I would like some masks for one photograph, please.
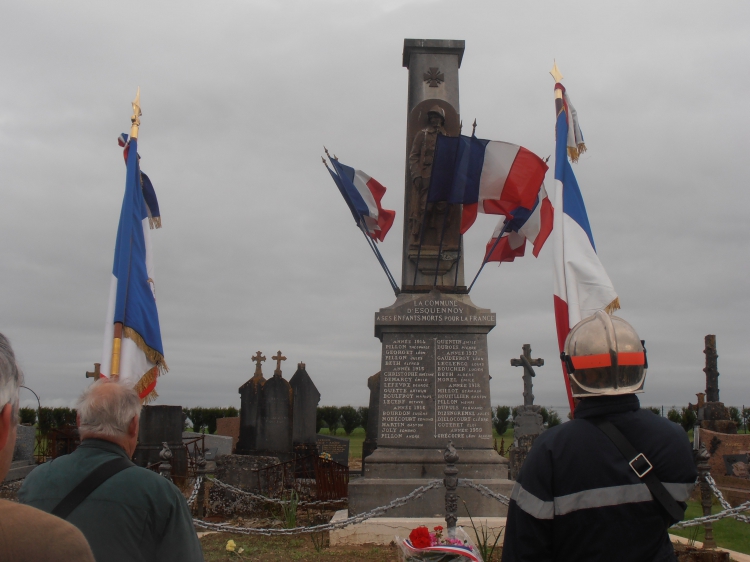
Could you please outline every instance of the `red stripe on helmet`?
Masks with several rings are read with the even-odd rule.
[[[602,354],[586,356],[572,356],[571,358],[573,365],[576,370],[611,366],[611,356],[607,352],[606,354]]]
[[[644,352],[630,352],[626,353],[618,353],[618,364],[622,366],[640,366],[645,364],[645,357]]]

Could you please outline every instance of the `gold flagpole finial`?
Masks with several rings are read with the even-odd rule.
[[[563,77],[556,64],[556,62],[553,58],[553,67],[550,73],[556,83],[560,83],[562,81]]]
[[[133,114],[131,117],[131,126],[130,139],[137,139],[140,123],[140,117],[142,114],[140,104],[140,88],[138,87],[137,93],[135,98],[132,103],[133,110]]]

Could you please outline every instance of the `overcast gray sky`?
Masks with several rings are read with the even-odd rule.
[[[238,387],[252,375],[251,354],[260,349],[268,358],[280,348],[288,358],[283,371],[288,379],[302,360],[322,394],[321,404],[367,404],[366,378],[380,369],[380,344],[373,336],[374,312],[395,300],[387,282],[320,161],[324,143],[345,163],[365,171],[388,187],[383,206],[397,210],[397,221],[381,248],[397,279],[400,275],[406,116],[407,70],[400,65],[404,38],[465,39],[466,49],[460,73],[461,114],[465,124],[477,118],[479,137],[521,144],[543,157],[554,152],[553,80],[548,73],[555,58],[580,119],[589,150],[574,168],[586,203],[599,255],[619,294],[624,316],[647,342],[650,366],[643,403],[684,405],[704,389],[703,335],[717,334],[721,396],[728,405],[750,405],[747,359],[750,309],[748,193],[750,6],[747,2],[540,2],[385,0],[110,2],[5,0],[0,15],[0,328],[13,342],[30,385],[47,405],[70,405],[87,382],[83,375],[100,357],[115,238],[126,174],[116,136],[129,128],[130,103],[140,85],[143,114],[138,152],[159,196],[164,228],[154,232],[157,296],[166,359],[172,371],[159,380],[159,404],[239,406]],[[562,407],[566,401],[557,354],[552,301],[551,243],[539,255],[486,269],[471,294],[474,303],[498,312],[498,324],[488,337],[493,404],[522,402],[521,372],[508,364],[526,342],[547,362],[535,380],[537,403]],[[467,278],[475,273],[496,219],[482,215],[465,238]],[[22,403],[36,404],[31,394],[23,390]]]

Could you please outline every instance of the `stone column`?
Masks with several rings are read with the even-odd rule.
[[[462,255],[458,233],[460,218],[460,206],[447,210],[448,223],[443,241],[440,264],[438,260],[439,240],[443,224],[441,215],[434,217],[432,228],[426,228],[421,253],[410,234],[410,213],[415,195],[410,171],[409,158],[414,138],[418,132],[428,126],[427,112],[436,105],[440,106],[446,114],[444,128],[449,136],[459,136],[460,129],[458,70],[461,64],[465,43],[461,40],[404,39],[403,66],[409,70],[408,84],[405,191],[402,278],[401,286],[403,291],[409,292],[415,289],[425,293],[432,288],[436,268],[440,268],[437,284],[443,291],[450,287],[451,292],[455,284],[461,287],[465,285]],[[414,283],[418,252],[420,270]],[[456,267],[458,267],[458,277],[456,282]]]

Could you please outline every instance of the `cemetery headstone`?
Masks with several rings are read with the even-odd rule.
[[[515,480],[527,455],[537,436],[544,431],[543,418],[541,414],[541,406],[534,405],[533,384],[533,377],[536,376],[533,367],[544,366],[544,360],[540,358],[532,360],[530,343],[522,345],[523,353],[518,359],[511,359],[511,365],[523,367],[524,371],[523,377],[524,387],[524,404],[516,408],[513,421],[514,427],[514,442],[509,451],[509,479]]]
[[[249,454],[258,448],[257,438],[258,439],[260,407],[259,407],[261,390],[266,382],[262,372],[261,363],[267,359],[259,350],[252,358],[256,365],[254,376],[238,389],[241,396],[240,423],[239,438],[235,448],[237,454]]]
[[[459,452],[459,478],[473,479],[501,494],[510,494],[511,484],[507,479],[507,461],[493,450],[487,343],[487,334],[496,324],[495,314],[472,303],[465,286],[459,228],[461,206],[426,203],[437,133],[456,137],[460,131],[458,72],[464,52],[464,41],[405,39],[402,65],[408,69],[407,163],[401,291],[393,304],[375,313],[375,335],[382,341],[381,370],[378,399],[377,422],[377,447],[366,459],[363,477],[349,482],[349,515],[358,514],[383,505],[436,478],[442,478],[445,461],[442,454],[450,440]],[[420,499],[389,511],[389,517],[423,517],[444,514],[444,493],[431,490]],[[461,495],[470,503],[472,516],[503,516],[507,510],[501,504],[467,488]],[[444,114],[444,122],[439,128],[429,124],[429,112]],[[459,515],[466,516],[463,505]]]
[[[320,393],[307,372],[305,363],[299,363],[297,370],[290,380],[289,383],[293,391],[293,442],[295,454],[298,458],[317,453],[316,438],[316,419],[317,407],[320,400]]]
[[[36,437],[36,426],[17,425],[17,436],[12,461],[34,461],[34,452]]]
[[[706,378],[705,402],[702,393],[698,396],[699,404],[695,405],[690,404],[689,407],[697,412],[697,418],[701,429],[706,429],[716,432],[731,434],[737,434],[737,427],[730,418],[728,410],[720,400],[718,379],[719,375],[718,369],[716,341],[716,335],[706,335],[704,353],[706,357],[704,370]]]
[[[317,445],[318,453],[321,454],[328,453],[334,462],[347,466],[349,465],[349,451],[350,443],[349,439],[326,435],[317,435]]]
[[[288,381],[282,377],[281,362],[286,359],[280,352],[271,359],[277,360],[277,367],[274,372],[274,376],[265,382],[260,392],[258,428],[257,436],[256,453],[268,456],[277,456],[283,461],[291,460],[293,456],[293,390]]]
[[[170,461],[172,478],[178,483],[182,483],[187,476],[188,468],[187,453],[182,445],[183,415],[182,406],[156,405],[149,405],[141,408],[138,441],[133,457],[135,464],[144,467],[150,464],[161,461],[159,454],[163,448],[163,443],[167,443],[174,456]]]
[[[240,423],[240,416],[234,417],[218,418],[216,422],[217,424],[216,435],[231,437],[232,441],[232,452],[234,452],[239,439]]]

